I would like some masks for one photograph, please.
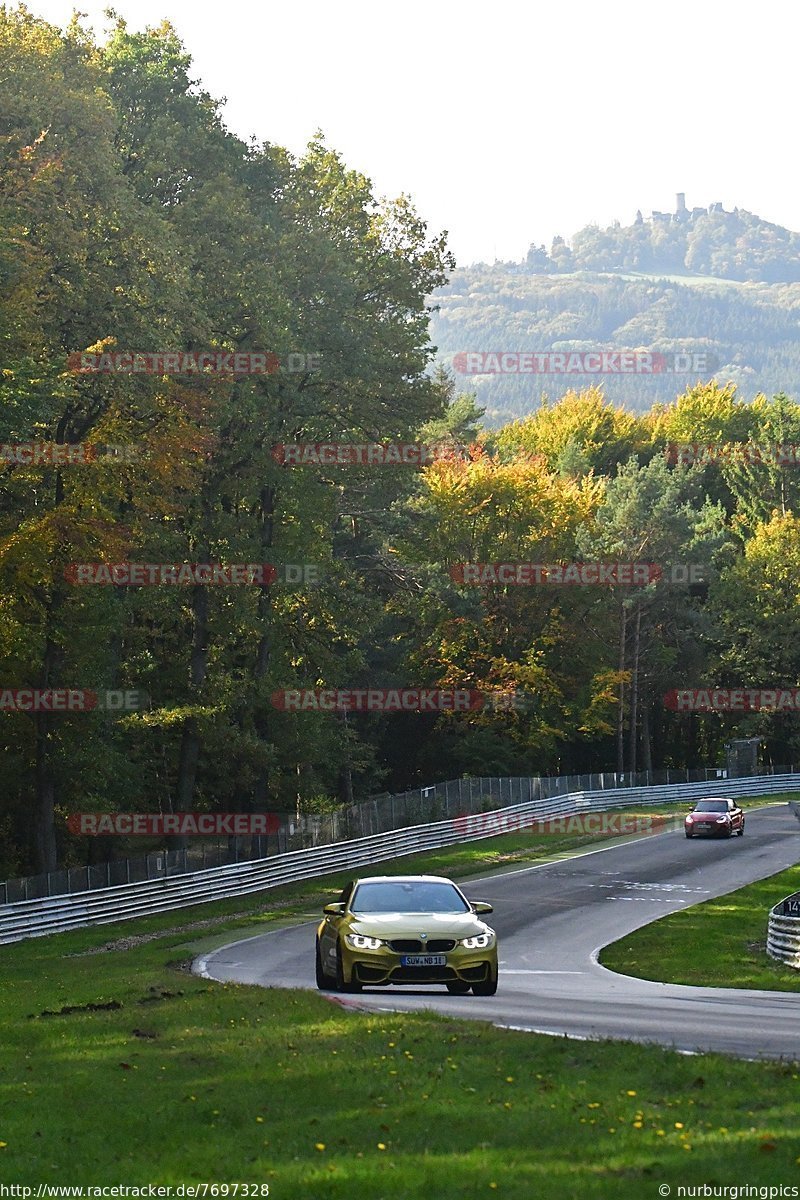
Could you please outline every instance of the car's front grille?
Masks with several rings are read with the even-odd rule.
[[[397,939],[389,941],[389,947],[393,952],[406,954],[413,953],[442,953],[452,951],[456,944],[454,939],[433,939],[424,942],[418,939]]]

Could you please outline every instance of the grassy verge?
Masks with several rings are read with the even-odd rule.
[[[0,1074],[0,1180],[24,1184],[174,1184],[203,1181],[269,1184],[271,1196],[303,1200],[396,1200],[434,1195],[440,1200],[493,1194],[611,1200],[657,1195],[657,1184],[737,1180],[759,1183],[795,1179],[800,1145],[796,1064],[743,1063],[712,1055],[688,1058],[658,1049],[531,1036],[426,1014],[362,1014],[343,1010],[317,994],[212,984],[185,973],[187,933],[175,916],[158,939],[87,957],[86,952],[104,944],[110,931],[92,929],[4,948]],[[138,922],[111,929],[141,933]]]
[[[600,956],[601,963],[610,969],[626,974],[662,982],[800,992],[800,972],[775,961],[766,954],[766,935],[769,910],[785,896],[800,889],[800,866],[796,866],[724,896],[710,900],[664,918],[631,934],[603,950]]]

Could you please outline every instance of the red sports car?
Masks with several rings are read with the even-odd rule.
[[[727,798],[698,800],[693,812],[685,817],[685,837],[690,838],[696,836],[720,836],[731,837],[735,832],[739,837],[744,834],[745,820],[744,812],[733,799]]]

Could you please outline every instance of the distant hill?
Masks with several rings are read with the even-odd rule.
[[[557,237],[549,250],[532,244],[524,263],[481,264],[457,270],[433,299],[440,309],[432,320],[432,336],[441,360],[450,365],[459,351],[575,351],[639,349],[669,355],[676,353],[706,355],[717,379],[735,381],[746,399],[760,392],[800,395],[800,236],[744,211],[725,212],[718,203],[707,209],[687,209],[680,194],[674,214],[656,213],[629,226],[585,227],[568,244]],[[497,424],[537,408],[543,393],[557,397],[568,388],[603,381],[608,397],[637,411],[647,410],[654,401],[668,402],[697,379],[691,375],[502,375],[458,376],[462,390],[476,390],[488,423]]]
[[[654,212],[646,222],[639,211],[633,225],[623,227],[617,222],[606,230],[591,224],[577,233],[568,247],[561,237],[554,239],[549,254],[543,246],[531,245],[526,262],[528,268],[537,273],[571,273],[575,271],[656,273],[702,275],[744,282],[800,283],[800,235],[768,222],[744,210],[725,211],[720,203],[714,203],[708,208],[686,208],[684,193],[679,193],[674,213]]]

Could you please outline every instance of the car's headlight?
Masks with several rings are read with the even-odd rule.
[[[687,815],[685,819],[685,823],[692,823],[694,819],[693,815]]]
[[[479,949],[486,948],[493,944],[495,936],[493,933],[482,933],[461,940],[461,945],[466,949]]]
[[[723,823],[727,822],[730,818],[726,815],[721,816],[717,817],[717,823]]]
[[[363,950],[375,950],[381,947],[384,943],[381,939],[365,935],[355,934],[345,934],[345,941],[350,949]]]

